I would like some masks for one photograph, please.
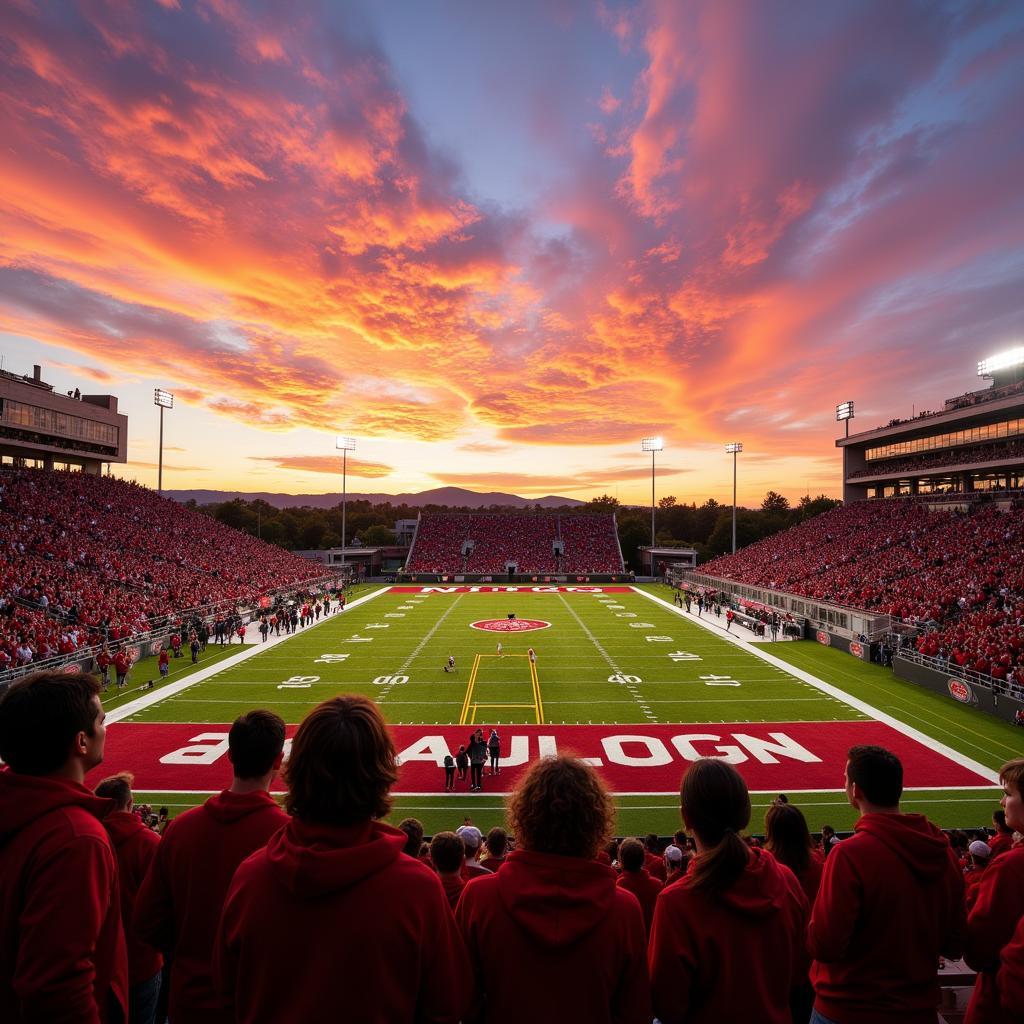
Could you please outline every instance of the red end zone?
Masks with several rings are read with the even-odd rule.
[[[633,588],[626,586],[568,585],[564,586],[546,585],[440,585],[408,586],[391,586],[389,592],[400,593],[433,593],[450,594],[473,593],[503,594],[511,593],[631,593]]]
[[[485,791],[502,792],[512,789],[528,762],[560,752],[592,759],[612,790],[619,793],[676,793],[686,764],[701,757],[718,756],[736,765],[752,791],[787,792],[841,789],[847,749],[856,744],[878,744],[896,753],[903,762],[906,788],[954,788],[991,787],[993,782],[879,721],[740,724],[560,726],[498,726],[502,744],[502,773],[497,777],[485,776]],[[126,769],[134,773],[138,791],[216,791],[228,785],[232,776],[227,754],[228,725],[120,723],[108,727],[105,762],[91,773],[87,784],[94,785],[104,776]],[[391,727],[401,762],[395,793],[435,793],[443,790],[443,757],[468,741],[470,726],[398,726]],[[456,783],[460,793],[468,783]],[[481,724],[486,738],[490,727]],[[297,726],[288,726],[289,738]]]

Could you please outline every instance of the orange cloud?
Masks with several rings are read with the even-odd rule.
[[[341,471],[341,457],[323,456],[296,456],[248,456],[251,461],[270,463],[280,469],[331,474],[337,476]],[[349,456],[346,468],[347,475],[362,478],[380,478],[390,476],[393,471],[393,467],[378,463],[366,462]]]

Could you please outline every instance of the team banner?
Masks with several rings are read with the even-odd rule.
[[[836,790],[842,788],[847,749],[858,744],[878,744],[894,752],[903,760],[906,788],[954,788],[989,787],[993,784],[966,767],[881,722],[867,720],[846,722],[653,724],[584,726],[496,725],[501,742],[501,775],[484,777],[484,793],[509,791],[530,761],[564,752],[591,759],[613,791],[620,793],[676,793],[687,764],[704,756],[720,757],[739,768],[751,790],[766,792],[796,792],[802,790]],[[131,770],[138,791],[217,791],[231,783],[231,768],[228,758],[228,725],[139,723],[119,723],[108,728],[105,762],[92,773],[90,785],[112,772]],[[392,727],[400,766],[396,792],[414,795],[444,791],[444,757],[468,743],[471,731],[479,726],[488,737],[492,723],[440,726],[399,725]],[[458,793],[468,788],[468,779],[455,785]],[[289,725],[289,738],[297,727]]]

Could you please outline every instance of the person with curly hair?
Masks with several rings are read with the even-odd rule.
[[[391,809],[390,790],[397,778],[393,740],[376,704],[363,696],[345,695],[328,700],[309,713],[296,732],[285,770],[289,823],[237,869],[224,908],[214,952],[214,968],[238,1022],[265,1024],[293,1021],[315,1024],[339,1021],[458,1022],[470,1006],[472,974],[442,883],[427,865],[403,852],[409,835],[381,822]]]
[[[651,1016],[645,956],[646,936],[641,906],[633,894],[617,887],[615,871],[594,859],[612,833],[615,805],[594,769],[579,759],[563,756],[541,759],[531,766],[508,801],[508,823],[517,843],[497,873],[468,883],[455,913],[474,966],[479,997],[470,1021],[577,1020],[623,1024],[647,1024]]]
[[[690,765],[682,779],[680,798],[682,818],[693,835],[698,853],[686,875],[663,890],[656,903],[649,948],[653,1011],[664,1024],[688,1022],[758,1021],[764,1024],[790,1024],[790,992],[806,976],[807,964],[803,949],[809,903],[793,873],[761,849],[749,847],[740,834],[750,822],[751,806],[747,786],[736,769],[719,758],[703,758]]]

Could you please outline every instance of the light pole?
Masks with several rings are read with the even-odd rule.
[[[342,504],[342,556],[341,565],[343,576],[345,569],[346,525],[347,471],[347,452],[355,450],[356,442],[354,438],[338,434],[336,441],[336,448],[343,451],[343,481]]]
[[[162,493],[162,464],[163,442],[163,430],[164,410],[173,408],[173,402],[174,398],[173,394],[165,390],[158,388],[154,390],[154,403],[160,410],[159,443],[158,466],[158,493]]]
[[[641,448],[643,452],[650,451],[652,458],[652,488],[651,511],[651,547],[650,558],[651,576],[654,577],[654,549],[656,541],[655,522],[655,453],[664,450],[663,437],[648,437],[641,440]]]
[[[732,442],[725,445],[726,453],[733,453],[734,459],[732,523],[732,553],[735,554],[737,543],[736,537],[737,523],[737,456],[743,449],[743,442]]]
[[[848,401],[841,404],[836,407],[836,418],[837,422],[845,422],[845,436],[849,438],[849,421],[854,418],[854,401]]]

